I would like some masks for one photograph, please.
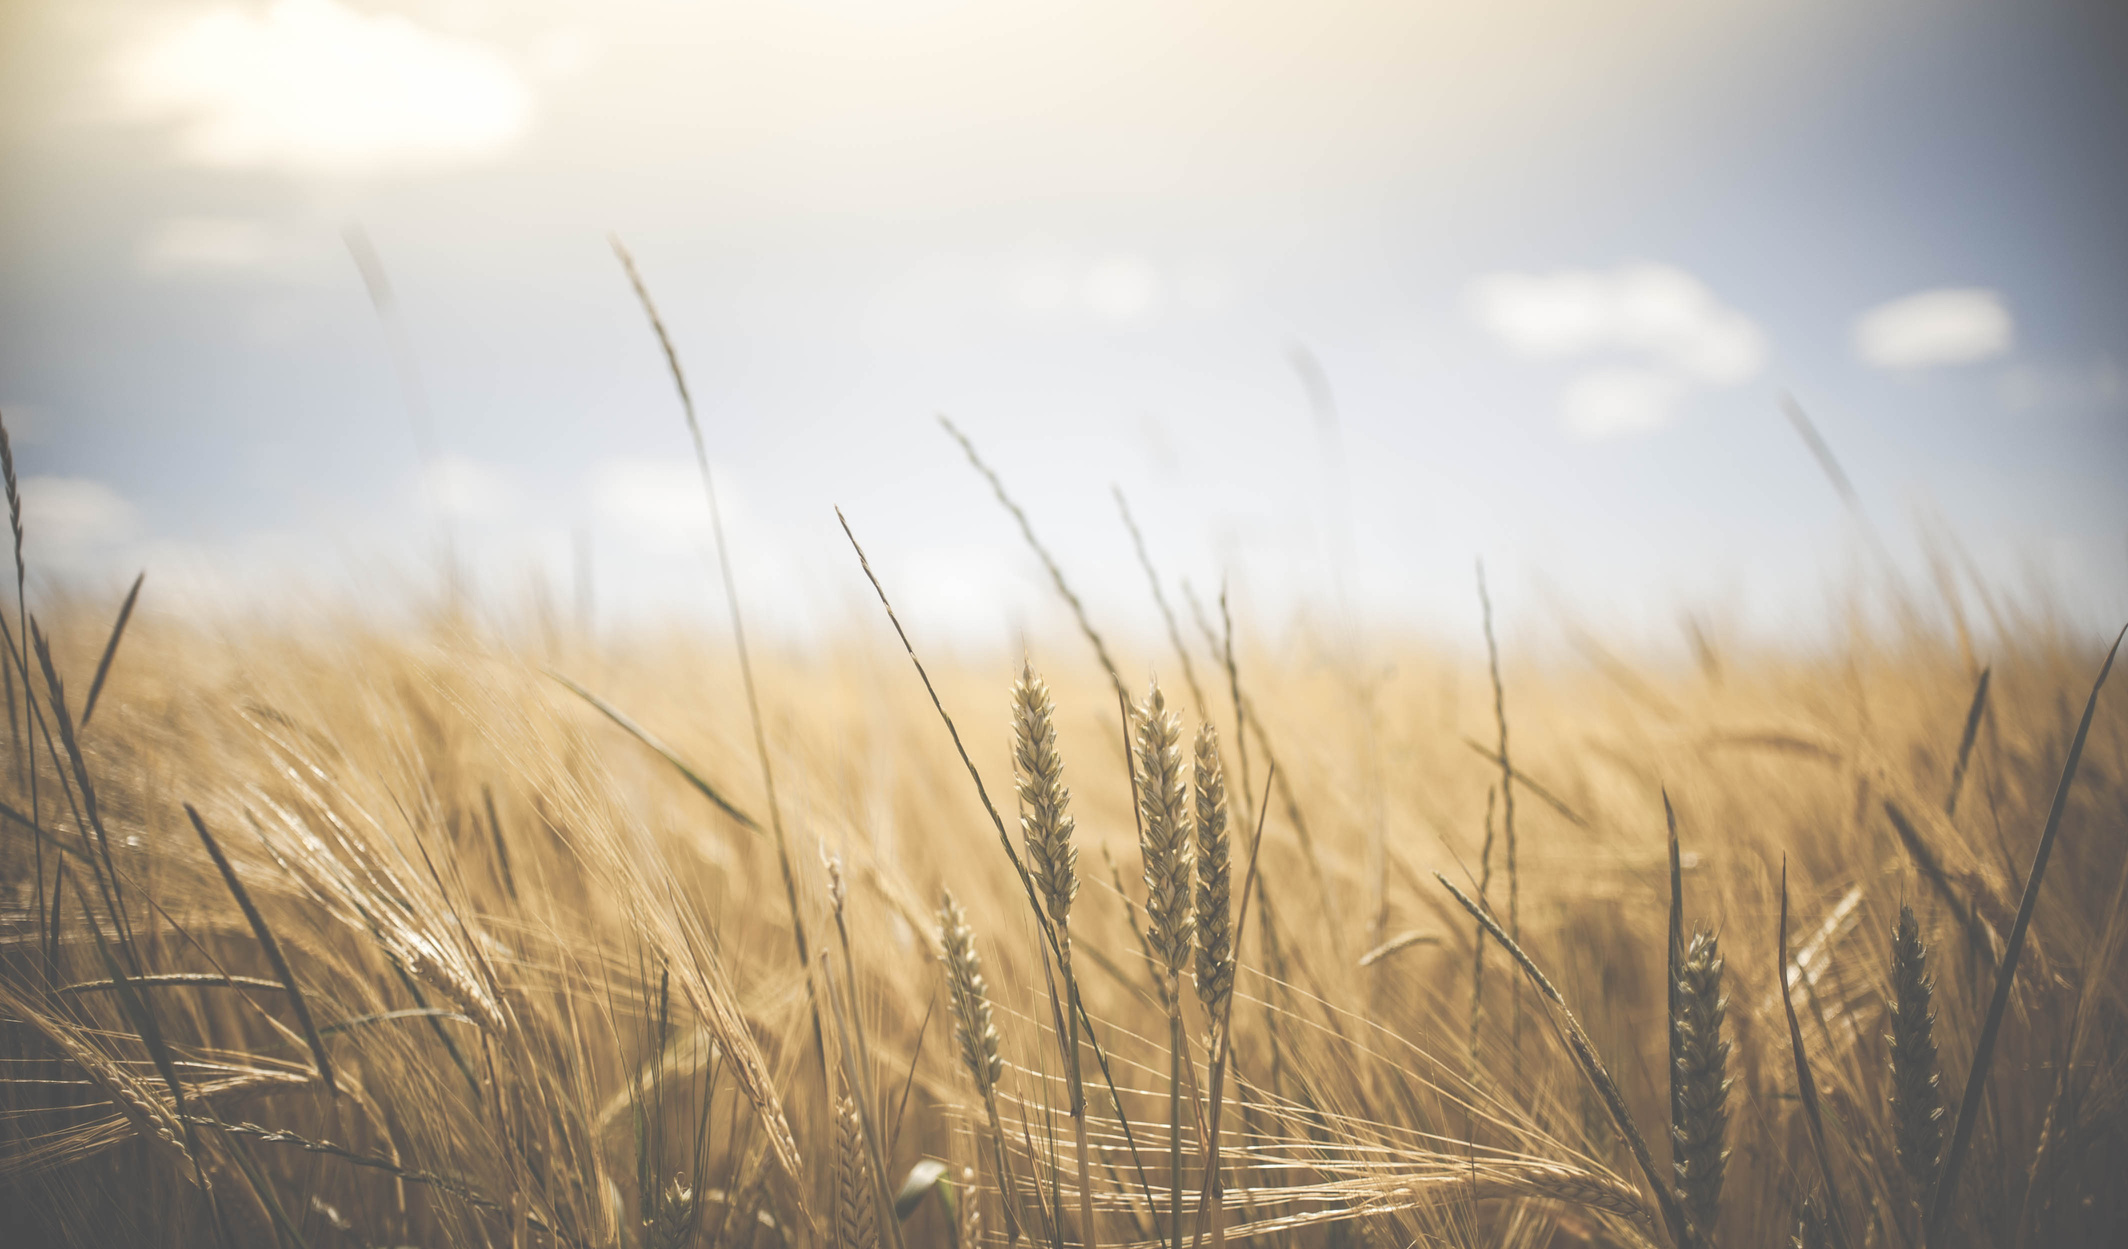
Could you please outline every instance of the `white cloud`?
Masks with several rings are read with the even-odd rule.
[[[178,154],[189,162],[213,166],[271,165],[337,172],[394,164],[460,160],[498,153],[523,132],[531,112],[530,92],[509,64],[485,44],[430,31],[397,14],[366,14],[331,0],[277,0],[262,12],[226,5],[191,16],[130,47],[117,61],[117,96],[132,117],[178,125]]]
[[[1879,368],[1905,370],[1971,363],[1998,356],[2011,348],[2015,323],[1998,292],[1981,288],[1945,288],[1916,293],[1878,305],[1857,318],[1851,335],[1855,352],[1863,361]]]
[[[1157,308],[1162,296],[1161,276],[1148,264],[1137,257],[1114,256],[1102,260],[1089,271],[1082,285],[1081,296],[1088,309],[1101,318],[1116,323],[1134,323],[1148,318]]]
[[[506,515],[512,507],[515,493],[503,473],[495,467],[462,457],[444,456],[426,468],[421,476],[425,498],[448,516],[466,520],[492,520]]]
[[[1616,365],[1588,371],[1574,378],[1561,397],[1561,417],[1567,431],[1581,438],[1595,440],[1651,431],[1671,423],[1678,405],[1692,385],[1676,373],[1658,369]]]
[[[1223,305],[1230,295],[1223,277],[1211,272],[1191,275],[1172,284],[1157,266],[1137,255],[1117,254],[1103,257],[1089,264],[1052,255],[1041,256],[1019,264],[1008,281],[1012,302],[1025,312],[1042,315],[1068,312],[1119,326],[1143,325],[1159,314],[1172,292],[1191,312],[1211,311]]]
[[[1569,358],[1605,351],[1644,353],[1668,368],[1709,384],[1731,385],[1750,380],[1765,366],[1766,344],[1757,326],[1744,314],[1721,304],[1704,284],[1687,272],[1666,265],[1634,264],[1607,271],[1569,270],[1545,274],[1498,273],[1481,277],[1471,287],[1471,304],[1479,323],[1512,348],[1533,358]]]
[[[95,551],[122,543],[133,537],[136,521],[133,506],[108,485],[84,477],[32,476],[20,482],[26,552],[34,562],[47,560],[62,567],[73,565]]]
[[[1608,270],[1575,269],[1542,274],[1498,273],[1482,276],[1471,284],[1468,303],[1473,319],[1511,349],[1533,359],[1562,360],[1605,354],[1641,356],[1642,365],[1599,368],[1577,377],[1562,394],[1561,419],[1570,433],[1592,439],[1653,430],[1669,423],[1692,388],[1740,385],[1759,375],[1768,360],[1766,336],[1746,314],[1725,305],[1696,276],[1670,265],[1639,263]]]
[[[698,468],[692,462],[615,459],[599,463],[593,470],[590,488],[592,508],[599,518],[637,540],[671,542],[677,539],[692,539],[707,532],[709,520],[705,496]]]

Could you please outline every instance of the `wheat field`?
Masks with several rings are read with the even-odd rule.
[[[1814,650],[1703,639],[1685,662],[1612,653],[1593,640],[1539,662],[1485,643],[1455,651],[1396,636],[1330,643],[1313,627],[1259,636],[1166,587],[1143,633],[1099,632],[1068,598],[1031,654],[936,654],[889,615],[827,643],[735,651],[726,635],[610,638],[502,629],[445,606],[410,624],[203,619],[34,592],[7,614],[9,724],[0,848],[0,1200],[9,1245],[738,1245],[761,1249],[1062,1246],[1978,1246],[2115,1244],[2128,1219],[2128,981],[2121,964],[2128,863],[2128,729],[2101,644],[1992,597],[1984,621],[1919,601]]]

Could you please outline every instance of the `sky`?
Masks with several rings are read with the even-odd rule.
[[[146,568],[146,602],[219,608],[424,595],[448,561],[475,600],[505,614],[545,597],[606,627],[721,616],[706,507],[678,400],[609,239],[632,250],[688,373],[748,615],[772,633],[814,638],[850,623],[866,589],[833,514],[841,506],[910,622],[937,638],[990,641],[1059,620],[1044,574],[937,419],[950,416],[998,470],[1095,612],[1121,629],[1157,627],[1115,496],[1126,496],[1163,575],[1209,598],[1223,581],[1266,628],[1303,616],[1468,640],[1480,558],[1508,628],[1561,619],[1624,638],[1676,638],[1685,615],[1755,638],[1812,637],[1854,581],[1924,583],[1931,544],[2004,601],[2041,602],[2094,631],[2128,614],[2128,26],[2114,6],[1866,0],[1232,4],[793,0],[776,3],[15,2],[0,7],[0,400],[24,483],[29,558],[46,582],[111,595]],[[1789,396],[1853,483],[1849,509],[1783,410]]]

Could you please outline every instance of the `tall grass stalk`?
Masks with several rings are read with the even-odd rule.
[[[807,989],[815,1040],[825,1079],[829,1079],[826,1044],[817,992],[810,983],[811,955],[797,889],[795,871],[777,797],[773,766],[739,599],[706,444],[677,352],[633,258],[616,235],[609,240],[649,321],[662,350],[682,406],[704,492],[747,707],[786,899],[795,949],[800,967],[807,971]]]
[[[1515,772],[1510,760],[1508,721],[1491,605],[1482,560],[1477,565],[1476,574],[1497,730],[1497,752],[1500,768],[1501,823],[1504,836],[1505,864],[1508,881],[1508,934],[1519,942],[1519,887],[1514,792]],[[1520,981],[1511,981],[1511,1044],[1516,1081],[1520,1082],[1522,1005]]]
[[[1932,1202],[1942,1154],[1944,1129],[1932,1009],[1933,985],[1927,973],[1927,954],[1912,908],[1903,904],[1891,937],[1892,1008],[1888,1043],[1891,1084],[1889,1099],[1895,1147],[1900,1164],[1911,1183],[1917,1205],[1925,1212]]]
[[[1672,1131],[1677,1185],[1694,1246],[1712,1246],[1728,1154],[1725,1145],[1729,1083],[1725,1073],[1731,1044],[1722,1034],[1728,1003],[1722,991],[1724,963],[1713,935],[1695,932],[1686,949],[1678,972],[1675,1031],[1679,1039],[1676,1078],[1678,1104]]]
[[[1164,978],[1170,1039],[1169,1117],[1170,1139],[1170,1249],[1182,1249],[1182,1089],[1187,1058],[1181,1002],[1181,978],[1191,959],[1196,920],[1191,906],[1193,853],[1187,790],[1183,773],[1180,720],[1168,707],[1156,681],[1136,713],[1136,762],[1141,845],[1146,890],[1146,938]]]
[[[975,939],[964,910],[949,891],[944,893],[938,915],[938,938],[956,1024],[956,1037],[963,1066],[970,1074],[987,1115],[1009,1243],[1016,1243],[1024,1228],[1012,1172],[1006,1153],[1006,1138],[998,1105],[997,1087],[1005,1068]]]
[[[1015,775],[1021,807],[1022,834],[1031,874],[1039,884],[1042,903],[1056,930],[1058,966],[1066,1002],[1058,1038],[1062,1047],[1076,1151],[1080,1236],[1089,1249],[1097,1243],[1091,1188],[1091,1155],[1079,1041],[1079,987],[1072,961],[1070,911],[1078,891],[1078,851],[1073,839],[1075,824],[1069,810],[1070,793],[1064,782],[1062,757],[1057,747],[1053,703],[1048,686],[1033,670],[1030,662],[1025,662],[1012,691]]]
[[[2019,909],[2006,942],[1992,998],[1978,1038],[1961,1103],[1926,1225],[1925,1243],[1936,1245],[1949,1217],[1961,1166],[1972,1137],[2018,965],[2046,871],[2104,685],[2128,630],[2125,625],[2113,642],[2092,685],[2077,730],[2074,734],[2027,877]]]

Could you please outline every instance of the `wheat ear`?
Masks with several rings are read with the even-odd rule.
[[[1694,934],[1684,954],[1677,977],[1674,1034],[1679,1042],[1675,1077],[1677,1101],[1672,1129],[1674,1166],[1680,1200],[1689,1224],[1689,1235],[1693,1245],[1710,1245],[1717,1217],[1727,1155],[1723,1146],[1728,1116],[1726,1102],[1730,1082],[1724,1077],[1731,1044],[1721,1036],[1727,1001],[1722,992],[1723,962],[1716,938],[1703,932]]]
[[[1165,972],[1177,978],[1189,964],[1195,926],[1191,906],[1192,846],[1180,741],[1181,727],[1156,682],[1138,712],[1136,749],[1140,779],[1141,841],[1147,897],[1147,937]]]
[[[1944,1129],[1936,1047],[1933,1039],[1932,984],[1926,969],[1926,952],[1913,911],[1903,904],[1892,934],[1892,966],[1893,1005],[1888,1038],[1891,1079],[1890,1105],[1893,1121],[1895,1150],[1902,1167],[1913,1181],[1915,1194],[1925,1210],[1931,1201],[1942,1156]]]
[[[1020,822],[1029,867],[1050,918],[1060,925],[1066,923],[1077,889],[1077,850],[1073,842],[1075,823],[1068,810],[1070,794],[1063,782],[1063,765],[1056,741],[1053,703],[1047,684],[1025,663],[1012,691],[1017,789],[1023,808]]]
[[[1180,976],[1190,960],[1195,924],[1191,906],[1192,847],[1190,836],[1191,821],[1182,767],[1181,726],[1155,681],[1137,714],[1136,743],[1141,847],[1147,891],[1147,940],[1165,975],[1170,1037],[1170,1244],[1181,1249],[1182,1176],[1181,1095],[1185,1041],[1180,1002]]]
[[[846,1095],[838,1099],[836,1111],[837,1137],[837,1195],[835,1211],[835,1243],[838,1249],[879,1249],[878,1219],[862,1126],[855,1101]]]
[[[1195,988],[1208,1020],[1209,1082],[1212,1102],[1203,1212],[1209,1216],[1214,1249],[1224,1244],[1218,1140],[1220,1108],[1235,971],[1235,921],[1231,899],[1229,809],[1216,728],[1206,721],[1196,735],[1193,771],[1197,847],[1196,937]]]
[[[1019,1228],[1015,1192],[1005,1154],[1005,1137],[997,1102],[997,1085],[1004,1072],[999,1040],[972,930],[962,908],[949,891],[943,893],[939,917],[941,957],[946,969],[961,1058],[983,1099],[991,1129],[995,1158],[1004,1205],[1008,1239],[1016,1242]]]
[[[1091,1249],[1095,1242],[1086,1105],[1079,1051],[1078,989],[1072,963],[1069,912],[1078,888],[1075,831],[1054,724],[1054,706],[1047,685],[1026,661],[1012,693],[1017,790],[1022,806],[1021,825],[1029,870],[1056,929],[1059,967],[1066,997],[1065,1025],[1058,1038],[1063,1048],[1077,1152],[1079,1199],[1082,1244]]]
[[[1226,1002],[1233,992],[1235,968],[1230,892],[1230,840],[1227,796],[1215,727],[1208,722],[1202,725],[1195,741],[1194,782],[1197,860],[1195,985],[1209,1020],[1224,1018]]]

